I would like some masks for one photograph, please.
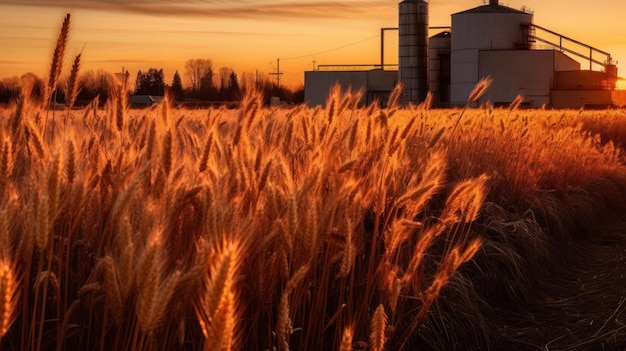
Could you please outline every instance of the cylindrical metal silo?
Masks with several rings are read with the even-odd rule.
[[[426,98],[428,90],[428,2],[423,0],[404,0],[399,3],[399,80],[404,86],[404,92],[402,96],[402,102],[418,104]]]

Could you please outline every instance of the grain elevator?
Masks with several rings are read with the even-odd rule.
[[[510,104],[518,94],[524,96],[524,105],[528,107],[581,108],[597,108],[626,105],[626,95],[617,89],[617,68],[609,53],[535,24],[532,13],[528,8],[516,9],[500,4],[498,0],[491,0],[478,7],[451,14],[451,27],[429,27],[429,3],[424,0],[404,0],[398,3],[398,28],[383,28],[398,31],[398,65],[384,64],[383,32],[381,28],[381,62],[367,65],[321,65],[312,71],[305,72],[305,101],[311,105],[323,105],[331,86],[338,82],[343,89],[363,90],[363,105],[377,100],[384,105],[389,93],[398,82],[402,82],[404,89],[401,101],[405,104],[418,104],[424,101],[428,92],[432,93],[434,107],[463,106],[476,83],[483,77],[491,77],[494,83],[477,104],[489,102],[495,105]]]

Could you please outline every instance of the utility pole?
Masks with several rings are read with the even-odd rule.
[[[277,67],[276,72],[271,73],[269,74],[276,75],[277,79],[277,83],[279,90],[280,88],[280,79],[283,72],[280,71],[280,60],[278,57],[277,62]]]
[[[313,65],[313,71],[315,71],[315,68],[316,60],[314,60],[312,61]]]

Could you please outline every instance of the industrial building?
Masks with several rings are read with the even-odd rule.
[[[621,107],[626,105],[626,93],[617,90],[617,68],[610,54],[533,23],[533,12],[525,8],[518,10],[499,4],[498,0],[490,0],[484,5],[451,15],[451,27],[429,27],[429,2],[422,0],[403,0],[398,5],[399,17],[398,28],[383,28],[398,31],[398,65],[384,65],[384,34],[381,28],[381,63],[369,65],[320,65],[315,70],[305,72],[305,101],[310,105],[324,105],[331,87],[338,82],[344,89],[363,90],[362,104],[368,104],[377,101],[384,105],[393,87],[400,81],[404,87],[402,102],[416,104],[423,102],[428,92],[433,93],[433,102],[436,107],[464,106],[473,88],[482,77],[491,77],[493,81],[489,91],[476,103],[481,104],[488,101],[495,105],[509,105],[520,93],[524,98],[524,105],[528,107],[585,108]],[[444,29],[431,37],[428,33],[434,29]],[[586,64],[583,70],[580,62],[571,57],[577,57]]]

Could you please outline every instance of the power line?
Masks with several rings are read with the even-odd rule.
[[[334,51],[342,49],[359,44],[363,42],[371,40],[376,38],[380,36],[378,35],[371,37],[354,42],[338,47],[331,49],[326,50],[305,55],[295,57],[285,58],[281,58],[281,60],[293,60],[308,57],[317,55]]]
[[[304,58],[313,56],[334,51],[342,49],[362,43],[379,37],[381,35],[376,35],[371,37],[370,37],[354,42],[338,47],[326,50],[295,57],[285,58],[280,58],[276,60],[277,64],[277,67],[274,66],[273,61],[267,62],[271,67],[277,71],[275,72],[270,72],[269,75],[276,75],[277,81],[278,86],[280,87],[280,79],[284,72],[280,72],[280,61],[292,60]],[[312,61],[314,62],[314,68],[316,61]]]
[[[276,72],[268,73],[271,75],[276,75],[277,79],[277,85],[280,90],[280,79],[283,73],[283,72],[280,71],[280,59],[277,59],[277,63]]]

